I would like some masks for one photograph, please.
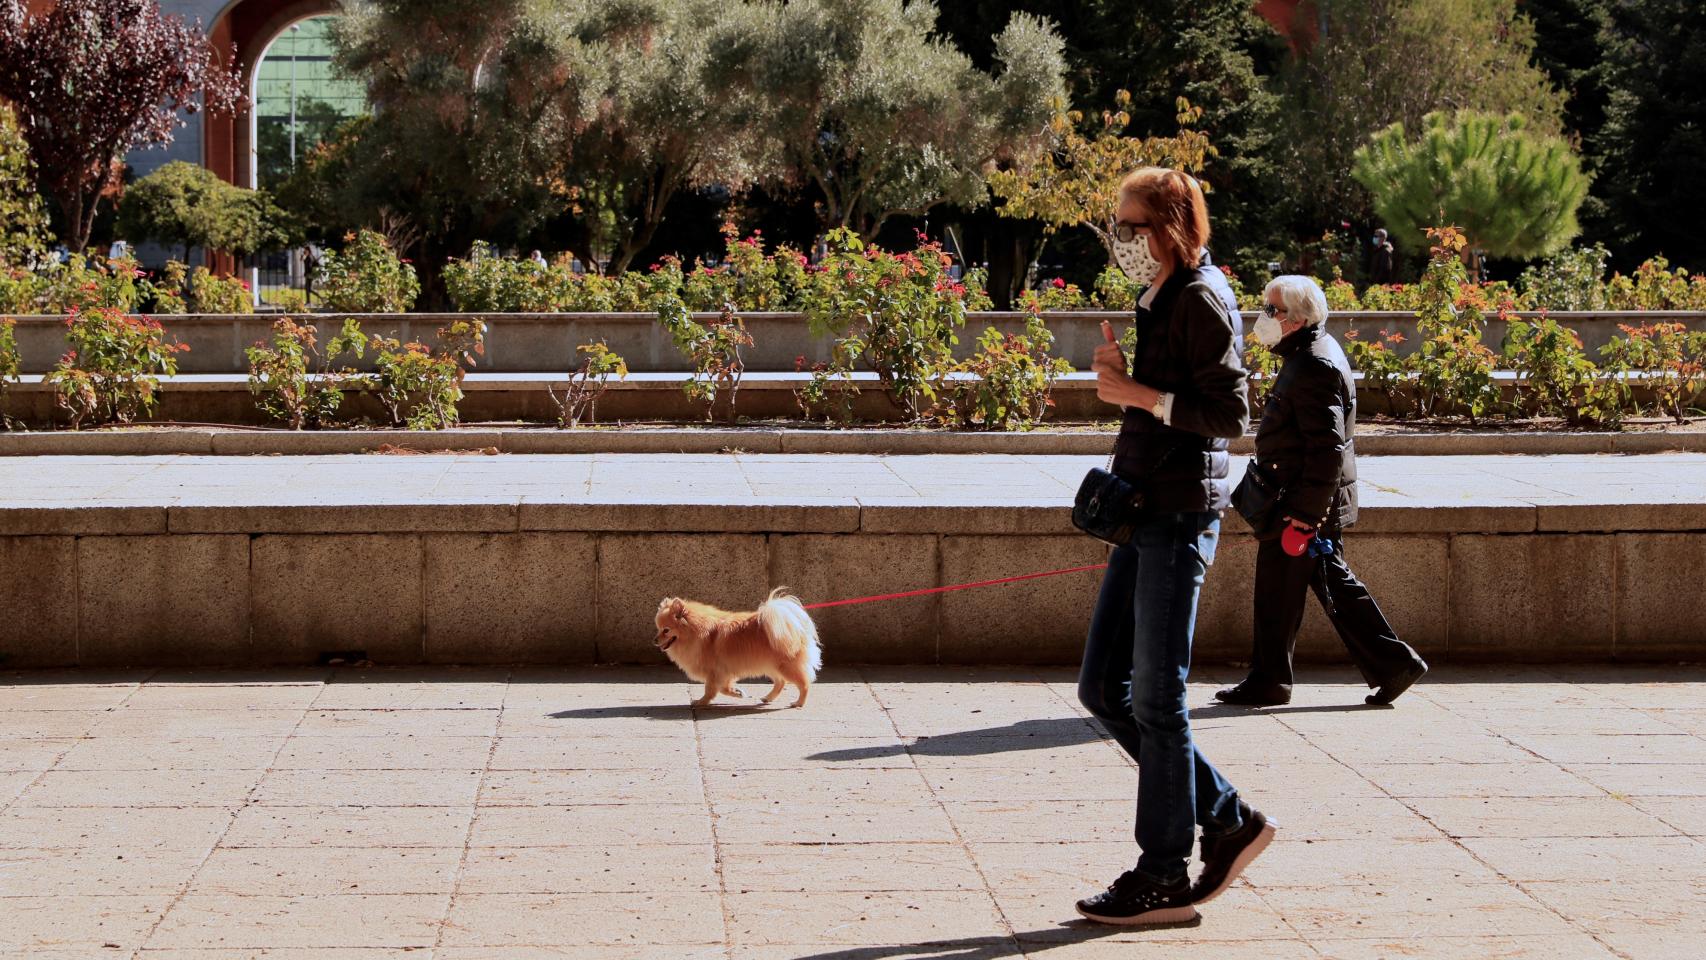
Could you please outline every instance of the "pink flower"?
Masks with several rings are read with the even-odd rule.
[[[1066,284],[1063,278],[1053,278],[1052,284],[1055,289],[1065,289]]]

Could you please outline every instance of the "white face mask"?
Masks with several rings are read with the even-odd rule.
[[[1116,262],[1132,282],[1145,287],[1152,284],[1161,271],[1161,263],[1151,255],[1147,235],[1141,233],[1131,242],[1121,242],[1117,237],[1112,241]]]
[[[1278,344],[1284,337],[1283,326],[1277,318],[1264,313],[1256,320],[1251,333],[1259,343],[1266,347],[1272,347]]]

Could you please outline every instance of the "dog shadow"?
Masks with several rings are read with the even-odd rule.
[[[676,704],[630,705],[568,709],[548,714],[551,719],[575,720],[648,719],[667,722],[702,721],[761,712],[781,712],[789,709],[792,699],[785,697],[780,701],[765,705],[755,698],[745,701],[720,701],[703,708],[696,708],[687,703]]]

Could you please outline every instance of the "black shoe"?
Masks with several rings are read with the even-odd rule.
[[[1104,892],[1077,902],[1076,909],[1085,918],[1102,923],[1124,925],[1183,924],[1195,921],[1200,917],[1193,904],[1188,876],[1182,877],[1174,884],[1164,885],[1134,869],[1123,874]]]
[[[1380,685],[1376,691],[1365,698],[1365,702],[1372,705],[1390,705],[1405,691],[1428,672],[1428,665],[1418,657],[1414,664],[1404,672]]]
[[[1202,873],[1192,888],[1192,902],[1200,904],[1213,899],[1225,891],[1243,871],[1274,839],[1277,826],[1264,815],[1239,799],[1238,808],[1243,821],[1237,829],[1217,837],[1203,836],[1201,840]]]
[[[1291,698],[1291,689],[1289,685],[1258,683],[1248,679],[1236,685],[1219,691],[1215,694],[1216,700],[1227,704],[1247,706],[1274,706],[1288,704]]]

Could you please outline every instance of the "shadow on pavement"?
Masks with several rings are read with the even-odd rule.
[[[1121,932],[1129,932],[1135,928],[1111,927],[1074,919],[1049,929],[1015,933],[1012,937],[986,936],[904,945],[856,946],[798,955],[792,960],[1002,960],[1006,958],[1035,956],[1051,949],[1098,941]],[[1200,926],[1200,919],[1185,923],[1143,928],[1155,930]]]
[[[1106,739],[1088,721],[1078,718],[1056,718],[1022,721],[1004,726],[978,729],[920,738],[906,745],[884,744],[827,751],[810,755],[805,759],[848,762],[907,755],[942,756],[975,756],[1038,749],[1049,749],[1099,741]]]

